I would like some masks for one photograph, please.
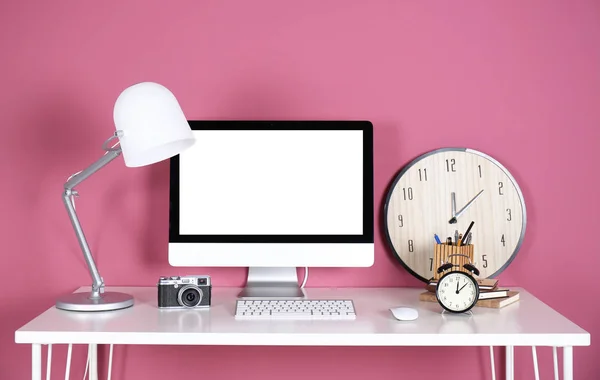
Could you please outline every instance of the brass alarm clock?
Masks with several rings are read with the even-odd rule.
[[[434,235],[438,235],[442,240],[455,236],[456,231],[464,232],[471,222],[475,220],[471,243],[477,248],[473,260],[481,271],[481,278],[494,277],[503,271],[513,260],[523,242],[526,226],[526,210],[524,198],[516,181],[506,168],[493,158],[481,152],[466,148],[442,148],[419,156],[403,168],[395,178],[387,194],[384,207],[384,224],[387,241],[396,258],[413,275],[423,281],[428,281],[441,263],[434,263]]]

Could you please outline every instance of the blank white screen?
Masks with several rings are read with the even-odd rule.
[[[363,235],[363,136],[361,130],[195,130],[196,143],[180,155],[180,235]]]

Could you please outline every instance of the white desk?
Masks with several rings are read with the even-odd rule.
[[[353,299],[357,314],[356,320],[340,321],[251,321],[234,319],[235,300],[240,288],[213,288],[212,308],[202,310],[162,310],[157,308],[157,287],[121,287],[106,289],[135,295],[135,305],[131,308],[117,311],[89,313],[63,311],[52,307],[15,332],[15,342],[32,344],[32,379],[41,380],[41,344],[92,344],[92,375],[96,376],[97,360],[95,356],[98,344],[111,344],[216,345],[331,346],[506,346],[506,379],[514,379],[514,346],[542,346],[563,347],[563,380],[573,380],[573,346],[589,346],[591,335],[522,289],[519,302],[501,309],[473,308],[473,315],[440,314],[441,307],[437,303],[421,302],[417,298],[423,288],[344,288],[332,289],[306,288],[307,298],[330,299]],[[394,319],[388,309],[402,304],[419,309],[419,318],[415,321],[401,322]],[[83,287],[77,291],[90,290]]]

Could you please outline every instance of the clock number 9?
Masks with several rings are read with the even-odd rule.
[[[408,240],[408,248],[409,252],[414,252],[414,245],[413,240]]]
[[[456,172],[455,167],[455,159],[448,159],[446,160],[447,172]]]
[[[400,214],[398,215],[399,227],[403,227],[404,223],[403,222],[403,216]]]
[[[407,187],[409,188],[403,188],[404,201],[405,200],[412,200],[413,198],[413,192],[412,187]]]

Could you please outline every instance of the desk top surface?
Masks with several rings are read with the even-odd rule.
[[[357,313],[356,320],[289,320],[263,321],[234,319],[235,303],[239,288],[212,288],[212,306],[208,309],[158,309],[157,304],[157,287],[111,287],[106,290],[130,293],[136,298],[134,306],[127,309],[105,312],[69,312],[52,307],[15,332],[16,343],[63,343],[201,345],[249,345],[362,346],[533,346],[590,346],[590,334],[521,288],[520,301],[500,309],[474,307],[472,315],[442,313],[438,303],[418,301],[423,288],[305,288],[308,299],[352,299]],[[398,321],[392,317],[389,307],[408,306],[418,309],[420,317],[413,321]],[[77,291],[90,290],[88,286]]]

